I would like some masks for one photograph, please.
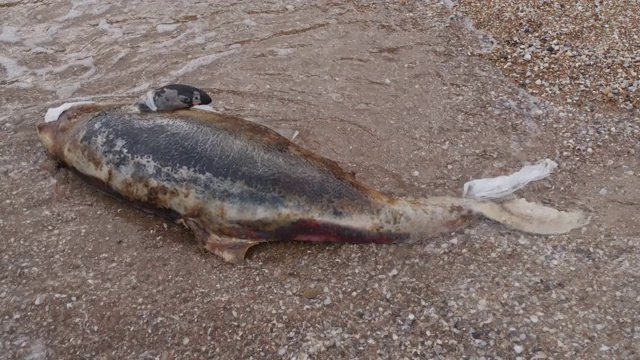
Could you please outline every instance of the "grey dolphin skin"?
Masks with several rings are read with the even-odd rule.
[[[218,113],[168,106],[145,109],[125,104],[79,103],[68,107],[58,116],[37,125],[38,136],[50,156],[97,189],[141,209],[170,218],[190,228],[203,247],[232,263],[243,262],[247,250],[255,244],[271,241],[327,241],[357,243],[395,243],[419,241],[460,229],[481,216],[521,231],[538,234],[564,233],[586,224],[588,220],[582,212],[563,212],[521,200],[497,202],[451,197],[413,198],[395,198],[377,191],[358,181],[336,163],[309,151],[258,123]],[[202,92],[199,102],[210,97]]]

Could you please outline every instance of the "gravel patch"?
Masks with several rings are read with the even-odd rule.
[[[640,107],[640,1],[598,0],[555,1],[539,0],[462,0],[454,6],[454,10],[468,16],[476,28],[492,34],[497,42],[495,50],[482,56],[498,65],[506,75],[530,93],[558,104],[584,107],[590,109],[605,107],[616,107],[632,109]]]

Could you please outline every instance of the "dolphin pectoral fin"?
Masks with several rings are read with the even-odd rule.
[[[204,245],[205,249],[223,258],[226,262],[234,264],[242,263],[244,260],[247,252],[249,248],[257,244],[258,242],[210,234]]]
[[[177,221],[185,225],[192,230],[197,240],[204,248],[204,249],[221,257],[227,262],[237,264],[243,262],[247,251],[251,247],[259,243],[260,242],[231,237],[212,233],[202,226],[198,220],[189,218],[183,218]]]

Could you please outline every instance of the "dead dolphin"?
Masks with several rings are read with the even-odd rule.
[[[419,198],[395,198],[377,191],[360,182],[334,162],[297,145],[263,125],[237,117],[191,109],[175,110],[170,106],[152,111],[139,107],[105,103],[79,103],[62,106],[60,111],[48,114],[46,121],[37,125],[38,137],[51,156],[97,189],[142,209],[174,219],[186,225],[205,248],[229,262],[241,262],[250,247],[261,242],[294,240],[360,243],[391,243],[419,241],[445,233],[450,233],[470,224],[476,218],[483,216],[517,230],[537,234],[553,234],[564,233],[588,223],[587,215],[579,211],[564,212],[521,200],[497,202],[484,199],[445,197]]]

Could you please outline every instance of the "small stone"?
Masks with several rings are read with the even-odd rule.
[[[387,78],[384,80],[385,84],[390,84],[391,82],[391,80]]]
[[[604,188],[602,188],[599,192],[599,194],[604,196],[605,195],[609,192]]]
[[[415,320],[415,315],[413,314],[409,314],[408,316],[408,320],[412,322]]]
[[[278,355],[281,356],[285,355],[286,351],[286,349],[284,348],[280,348],[278,351]]]
[[[337,102],[341,102],[344,101],[344,97],[340,94],[336,93],[331,93],[329,95],[333,101]]]
[[[531,55],[530,53],[526,53],[524,56],[525,61],[526,60],[530,60],[531,59]]]
[[[383,290],[384,295],[387,300],[389,300],[390,299],[392,295],[390,291],[385,287]]]
[[[393,277],[394,276],[398,275],[399,271],[397,269],[393,269],[389,274],[389,276]]]
[[[325,302],[323,302],[325,306],[327,306],[331,304],[332,302],[331,298],[329,297],[328,297],[323,301]]]
[[[419,176],[419,172],[416,170],[414,170],[412,174],[412,176],[417,177]]]
[[[308,288],[303,291],[303,297],[305,297],[307,299],[314,299],[318,297],[322,292],[322,290],[318,288]]]
[[[537,323],[539,320],[537,316],[535,315],[531,315],[529,319],[534,323]]]
[[[188,337],[185,337],[182,342],[183,345],[188,345],[190,340],[189,339]]]
[[[514,348],[515,353],[518,354],[522,353],[524,349],[523,350],[523,346],[519,345],[515,345]]]
[[[600,348],[599,350],[604,352],[605,351],[611,350],[609,349],[611,348],[603,344]]]
[[[41,294],[36,297],[34,304],[37,305],[41,305],[44,301],[46,296]]]

